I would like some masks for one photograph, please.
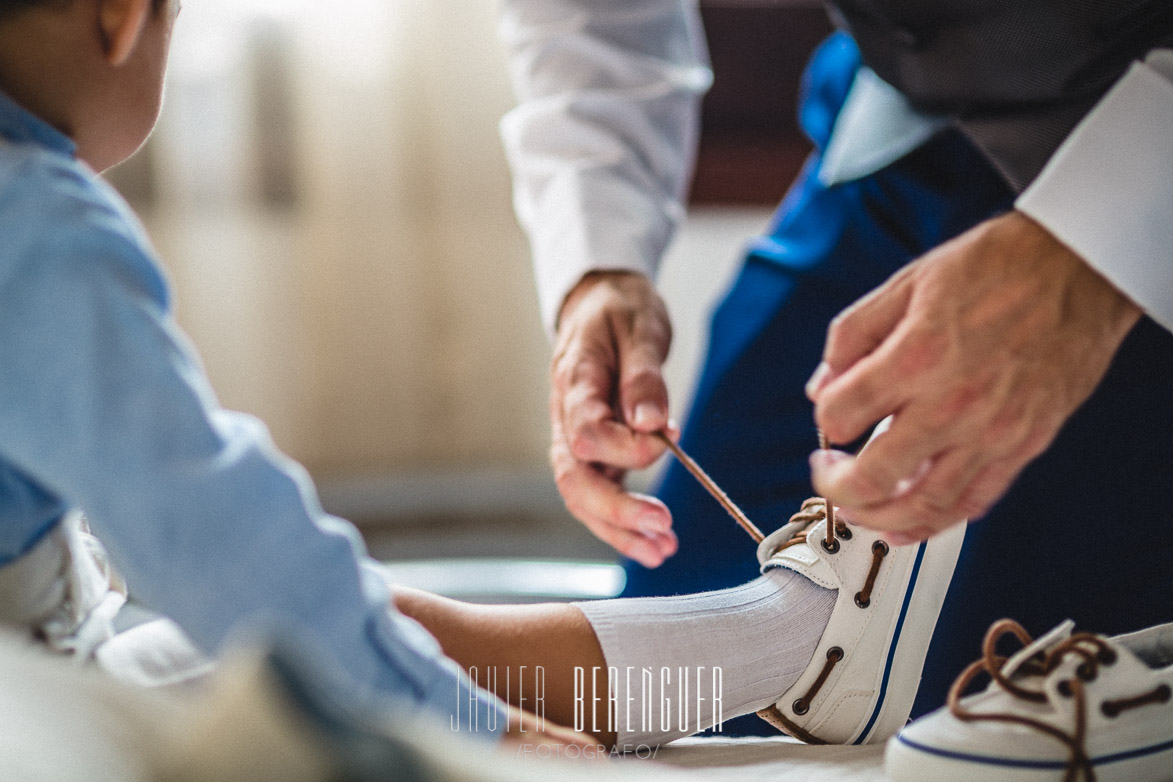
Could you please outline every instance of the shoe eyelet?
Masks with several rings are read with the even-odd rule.
[[[841,647],[835,646],[828,649],[826,656],[828,660],[833,659],[837,661],[841,661],[845,655],[844,651]]]
[[[844,540],[848,540],[852,539],[853,535],[852,531],[845,525],[836,528],[835,532],[838,537]]]
[[[880,553],[887,555],[890,550],[889,546],[884,540],[878,540],[873,543],[872,548],[873,553]]]
[[[1062,697],[1069,698],[1074,694],[1070,683],[1068,680],[1060,680],[1057,686],[1057,690]]]
[[[837,553],[840,549],[840,545],[838,539],[833,539],[829,545],[825,538],[821,540],[821,544],[824,550],[831,554]]]
[[[862,592],[857,592],[854,598],[854,601],[858,608],[865,609],[870,606],[870,598],[866,601],[861,600]]]
[[[1109,648],[1102,648],[1097,654],[1097,661],[1104,665],[1109,666],[1113,664],[1117,661],[1117,655],[1115,651]]]
[[[1084,682],[1093,682],[1097,677],[1096,669],[1087,663],[1082,663],[1077,667],[1075,672],[1077,677]]]
[[[1107,718],[1114,718],[1118,716],[1120,712],[1119,708],[1116,704],[1109,702],[1103,702],[1101,705],[1101,711]]]
[[[809,712],[810,704],[801,698],[794,701],[792,705],[792,709],[795,714],[801,716],[806,714]]]

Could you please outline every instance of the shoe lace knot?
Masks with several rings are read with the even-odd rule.
[[[831,553],[836,553],[839,549],[838,539],[849,540],[852,536],[851,529],[841,520],[836,519],[833,505],[822,497],[812,497],[805,500],[798,511],[789,518],[789,524],[803,524],[801,528],[786,540],[778,544],[771,552],[771,556],[787,548],[804,543],[807,539],[810,528],[819,522],[827,520],[826,535],[822,542],[824,549]]]
[[[951,686],[946,704],[954,717],[963,722],[999,722],[1023,725],[1041,732],[1062,743],[1069,751],[1064,782],[1095,782],[1095,770],[1086,748],[1088,704],[1087,684],[1096,679],[1102,666],[1110,666],[1117,660],[1117,653],[1103,638],[1087,632],[1074,633],[1046,649],[1042,649],[1011,666],[1007,664],[1014,658],[997,654],[996,646],[1004,636],[1013,635],[1026,648],[1035,641],[1021,625],[1009,618],[993,623],[986,634],[982,646],[982,657],[966,668]],[[1074,722],[1070,733],[1036,718],[1019,714],[973,712],[962,704],[963,695],[976,678],[984,672],[1000,688],[1015,698],[1034,703],[1047,703],[1051,699],[1045,689],[1026,686],[1031,679],[1039,680],[1050,675],[1073,657],[1078,661],[1071,677],[1060,680],[1055,687],[1061,698],[1072,698]],[[1133,697],[1102,701],[1100,708],[1105,717],[1114,718],[1124,711],[1151,703],[1165,703],[1171,698],[1169,685],[1160,685],[1150,691]]]

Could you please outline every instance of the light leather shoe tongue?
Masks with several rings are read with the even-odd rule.
[[[765,537],[759,544],[757,550],[757,557],[760,565],[764,565],[774,552],[775,548],[787,541],[809,524],[803,522],[788,522],[787,524]]]
[[[1039,653],[1045,651],[1070,636],[1075,626],[1074,621],[1069,618],[1010,657],[1002,668],[1002,673],[1010,678],[1024,662]]]

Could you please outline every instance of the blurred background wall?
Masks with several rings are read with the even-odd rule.
[[[368,531],[397,526],[403,532],[388,552],[425,555],[437,547],[437,525],[486,518],[497,526],[518,523],[517,537],[531,540],[544,522],[569,535],[553,554],[607,556],[567,520],[548,473],[546,411],[548,343],[540,326],[525,240],[512,217],[508,176],[496,124],[512,104],[504,54],[496,38],[496,3],[485,0],[200,0],[186,4],[177,27],[166,99],[158,129],[141,153],[108,175],[140,211],[172,277],[179,320],[197,344],[224,405],[257,414],[269,424],[280,447],[311,469],[328,508],[365,524]],[[711,127],[692,214],[664,269],[663,282],[678,329],[669,371],[678,415],[684,412],[711,302],[727,284],[743,240],[762,226],[805,151],[790,119],[797,69],[826,23],[814,1],[716,0],[705,4],[708,26],[722,31],[735,22],[756,33],[763,51],[712,41],[716,63],[728,50],[786,61],[773,81],[744,75],[723,79],[721,65],[705,124]],[[782,8],[820,21],[797,45],[763,37],[761,12]],[[773,126],[780,110],[789,123],[781,134]]]

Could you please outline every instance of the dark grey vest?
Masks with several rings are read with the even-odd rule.
[[[855,38],[866,64],[923,110],[954,115],[961,129],[987,156],[1017,190],[1027,186],[1074,127],[1130,65],[1156,47],[1173,46],[1173,0],[832,0],[832,18]]]

